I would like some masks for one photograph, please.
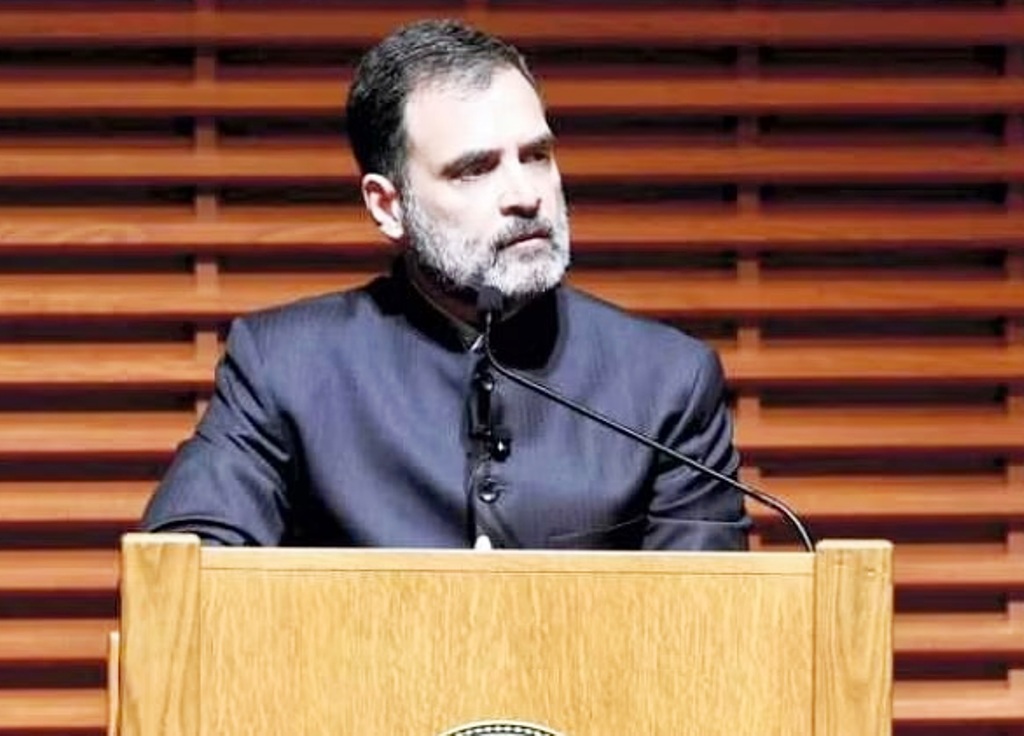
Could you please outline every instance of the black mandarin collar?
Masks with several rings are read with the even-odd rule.
[[[547,365],[556,350],[563,328],[559,306],[561,286],[539,296],[523,306],[513,314],[499,321],[492,327],[491,338],[492,351],[499,360],[519,369],[540,369]],[[383,313],[405,318],[414,329],[453,352],[467,352],[480,334],[474,326],[459,322],[443,311],[420,291],[412,282],[403,259],[399,257],[395,260],[389,276],[376,280],[368,289]]]

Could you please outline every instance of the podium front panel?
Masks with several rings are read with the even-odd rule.
[[[682,736],[811,736],[813,724],[814,557],[806,554],[759,554],[329,551],[204,549],[200,597],[200,651],[201,733],[222,736],[261,734],[358,734],[362,736],[434,736],[461,724],[493,718],[537,723],[568,736]]]

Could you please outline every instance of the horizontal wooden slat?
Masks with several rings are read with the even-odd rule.
[[[879,478],[834,479],[810,478],[765,481],[758,485],[780,498],[807,519],[893,520],[906,523],[932,521],[939,519],[965,521],[989,520],[1008,521],[1024,519],[1024,494],[996,481],[969,481],[936,476],[907,479]],[[137,521],[155,486],[156,481],[86,481],[62,482],[37,481],[33,482],[0,482],[0,524],[36,523],[50,526],[99,522],[133,525]],[[775,512],[750,501],[748,505],[752,515],[762,522],[777,519]]]
[[[107,637],[110,632],[117,630],[119,625],[117,619],[0,619],[0,662],[36,661],[51,662],[89,662],[98,663],[105,660],[107,652]]]
[[[1009,345],[976,346],[902,345],[897,347],[875,346],[792,346],[762,347],[755,350],[724,348],[719,350],[730,385],[736,388],[797,385],[930,384],[1013,384],[1024,382],[1024,347]],[[191,391],[208,391],[212,386],[215,357],[196,357],[192,344],[154,343],[112,344],[83,342],[64,344],[0,344],[0,388],[19,389],[100,388],[113,391],[143,389]]]
[[[1017,43],[1024,41],[1024,15],[1017,8],[993,9],[845,10],[670,9],[650,7],[639,13],[618,9],[589,9],[585,12],[572,12],[548,6],[523,10],[492,8],[471,18],[481,27],[518,43],[571,43],[578,45],[611,43],[710,44],[755,43],[813,43],[840,42],[853,44],[906,43]],[[0,42],[11,45],[46,44],[72,45],[211,44],[368,44],[380,38],[396,26],[430,14],[429,5],[422,8],[361,10],[345,8],[319,11],[297,8],[286,13],[254,10],[219,10],[215,13],[160,10],[135,10],[69,11],[3,12],[0,16]],[[460,15],[456,8],[447,8],[445,15]]]
[[[587,144],[568,140],[558,150],[559,165],[569,183],[586,180],[712,182],[756,181],[777,182],[885,182],[922,181],[989,182],[1024,177],[1024,151],[978,146],[889,147],[885,149],[866,147],[789,148],[783,147],[724,147],[684,145],[626,140]],[[201,152],[131,148],[109,148],[101,152],[72,148],[26,151],[24,146],[14,151],[1,151],[0,176],[9,184],[140,182],[156,184],[183,183],[353,182],[359,173],[350,152],[339,147],[320,147],[316,150],[262,148],[258,150],[221,150]]]
[[[1004,723],[1024,718],[1024,696],[1004,683],[997,681],[955,681],[933,682],[898,681],[894,684],[894,720],[898,723],[940,723],[952,720],[964,724]],[[4,727],[25,729],[38,728],[93,728],[104,728],[106,695],[103,689],[82,689],[69,690],[0,690],[0,710],[4,715]]]
[[[866,452],[899,454],[937,452],[999,455],[1024,451],[1024,425],[1020,420],[996,415],[956,418],[939,414],[912,417],[879,415],[868,420],[846,420],[837,412],[830,415],[819,412],[817,416],[806,414],[783,420],[738,423],[737,438],[738,447],[749,457],[769,455],[846,455]],[[61,413],[40,415],[8,412],[0,415],[0,458],[94,457],[112,459],[168,459],[177,445],[189,435],[194,423],[193,415],[187,412],[85,413]]]
[[[937,476],[905,479],[881,478],[836,479],[832,478],[771,479],[758,485],[782,499],[803,516],[810,519],[893,520],[904,522],[946,520],[992,520],[1007,521],[1024,519],[1024,494],[996,481],[968,480]],[[156,485],[155,481],[84,481],[64,482],[37,481],[33,482],[0,482],[0,522],[7,524],[48,524],[105,522],[130,525],[136,522]],[[749,502],[750,513],[762,522],[778,518],[774,511]]]
[[[830,407],[822,409],[775,409],[763,411],[759,416],[740,415],[736,433],[737,445],[751,457],[768,454],[829,455],[856,455],[870,453],[877,456],[906,453],[981,453],[995,455],[1024,452],[1024,417],[1017,417],[998,409],[938,408],[905,409],[895,408],[872,409]]]
[[[190,434],[195,423],[195,413],[190,411],[142,412],[56,412],[43,413],[21,412],[0,412],[0,458],[42,458],[56,456],[72,456],[111,459],[167,459],[179,443]]]
[[[190,344],[156,343],[139,342],[110,344],[88,343],[66,344],[0,344],[0,389],[33,388],[63,388],[119,390],[152,389],[187,391],[208,390],[212,385],[214,360],[197,358],[195,347]]]
[[[897,614],[894,623],[894,646],[897,656],[988,657],[1015,657],[1024,655],[1024,626],[1001,613],[970,613],[966,614]],[[36,661],[101,663],[106,657],[107,635],[119,627],[116,619],[91,618],[87,619],[0,619],[0,662]]]
[[[661,207],[616,205],[599,208],[585,202],[574,208],[572,223],[574,249],[579,252],[639,249],[650,251],[730,250],[794,250],[878,249],[887,247],[966,250],[995,246],[1024,248],[1024,214],[991,212],[905,212],[898,215],[885,211],[816,210],[812,212],[754,214],[681,212]],[[316,213],[307,210],[287,219],[279,212],[226,209],[220,221],[199,222],[169,213],[148,212],[132,218],[114,213],[57,212],[43,219],[34,209],[21,214],[0,210],[0,252],[69,253],[208,253],[212,252],[281,253],[296,249],[332,252],[349,249],[383,251],[387,247],[362,208],[349,206]]]
[[[576,13],[552,7],[543,11],[490,10],[481,20],[482,27],[521,42],[565,41],[584,43],[619,41],[678,44],[850,43],[854,44],[897,43],[1018,42],[1024,35],[1024,16],[1016,7],[993,10],[945,10],[938,8],[910,11],[867,9],[765,9],[739,8],[723,10],[692,8],[652,8],[640,13],[628,9],[598,10]]]
[[[867,113],[934,113],[959,111],[967,108],[976,113],[1017,111],[1024,108],[1024,79],[1000,78],[845,79],[840,86],[834,80],[808,79],[693,79],[647,74],[632,76],[594,78],[564,75],[550,75],[543,84],[545,98],[555,115],[585,113],[625,113],[730,114],[818,112]],[[239,116],[268,115],[342,115],[347,87],[341,81],[269,80],[178,81],[119,81],[117,86],[98,82],[6,81],[0,84],[0,114],[128,115],[137,116],[202,115]]]
[[[934,453],[938,452],[995,455],[1024,453],[1024,418],[993,410],[937,409],[902,410],[892,409],[870,411],[830,408],[772,410],[757,418],[741,416],[736,433],[737,444],[747,456],[783,455],[804,457],[822,455]],[[191,431],[196,418],[191,411],[85,412],[58,412],[38,413],[9,411],[0,413],[0,458],[56,456],[165,459]]]
[[[1011,689],[1006,683],[997,681],[945,681],[923,682],[896,682],[894,690],[894,720],[898,723],[939,724],[951,722],[961,724],[1005,723],[1024,719],[1024,693],[1017,689]]]
[[[545,98],[556,114],[569,114],[582,112],[621,113],[657,112],[662,113],[772,113],[823,112],[863,113],[931,113],[959,111],[969,107],[976,113],[1015,110],[1024,106],[1024,80],[974,78],[868,80],[849,78],[838,84],[833,80],[736,79],[707,80],[649,75],[630,77],[624,75],[618,78],[582,79],[556,77],[543,83]]]
[[[922,682],[898,682],[894,685],[894,720],[898,723],[940,723],[951,720],[966,724],[1001,723],[1024,718],[1024,697],[1003,683],[978,681]],[[105,692],[100,689],[76,689],[72,690],[26,690],[0,691],[0,712],[5,714],[4,726],[12,728],[87,728],[102,729],[105,725]]]
[[[772,279],[756,284],[728,278],[694,278],[668,271],[575,271],[570,280],[587,291],[630,310],[657,315],[685,315],[693,317],[880,316],[1014,316],[1024,313],[1024,289],[1008,279],[984,278],[968,279],[910,278],[878,280],[824,279]],[[71,276],[63,275],[0,276],[0,318],[38,319],[99,318],[164,321],[219,319],[312,295],[354,287],[366,283],[375,274],[350,271],[335,273],[277,273],[272,280],[261,275],[221,272],[219,292],[198,293],[189,274]]]
[[[961,213],[904,211],[895,216],[891,211],[866,208],[859,212],[823,207],[812,212],[794,213],[773,212],[756,214],[672,212],[663,207],[611,205],[600,209],[583,203],[573,210],[573,246],[593,250],[600,246],[624,251],[634,244],[651,249],[688,250],[698,247],[710,249],[809,249],[819,251],[896,246],[901,248],[922,247],[929,249],[982,247],[988,244],[1019,248],[1024,242],[1024,221],[1018,213],[974,212]],[[0,219],[0,248],[3,241],[3,227]]]
[[[52,527],[66,523],[90,523],[94,522],[115,523],[130,527],[137,523],[147,502],[156,486],[156,481],[0,481],[0,524],[40,524]]]
[[[895,565],[895,581],[898,586],[906,588],[1024,590],[1024,557],[1008,552],[996,545],[917,544],[896,546]]]
[[[1007,521],[1024,519],[1024,494],[999,481],[926,476],[909,478],[825,478],[771,479],[758,484],[809,519],[896,520],[906,522],[943,519],[954,520],[992,520]],[[146,502],[156,486],[156,481],[19,481],[0,483],[0,523],[22,524],[26,523],[47,524],[104,522],[130,525],[137,521]],[[777,518],[775,512],[751,502],[751,513],[762,522]]]
[[[73,550],[0,550],[0,592],[39,593],[59,591],[73,593],[108,593],[113,595],[119,574],[119,553],[114,550],[100,549]]]
[[[1024,567],[1021,556],[1012,554],[995,545],[977,544],[966,545],[946,544],[903,544],[896,547],[895,583],[901,587],[963,590],[975,588],[1004,590],[1024,588]],[[116,579],[118,552],[111,550],[50,550],[32,551],[0,551],[0,591],[17,591],[24,592],[54,590],[77,592],[113,591]]]
[[[173,212],[146,212],[131,218],[113,215],[56,212],[51,218],[39,218],[37,211],[27,217],[10,214],[0,215],[0,251],[27,251],[45,253],[142,253],[278,252],[299,247],[309,250],[337,251],[346,249],[383,251],[387,246],[362,208],[342,207],[327,215],[300,214],[295,217],[285,217],[279,212],[271,218],[252,212],[242,213],[239,219],[203,223]]]
[[[104,729],[106,724],[106,692],[99,688],[68,688],[47,690],[26,689],[0,690],[0,711],[3,729],[43,729],[47,731],[60,733],[78,729]]]
[[[968,521],[989,520],[1007,521],[1024,519],[1024,494],[998,479],[963,477],[948,475],[901,477],[857,476],[850,477],[766,478],[755,484],[782,499],[802,516],[810,519],[879,520],[897,521],[906,523],[942,520]],[[774,511],[750,501],[748,507],[752,515],[760,521],[779,519]]]
[[[0,175],[13,183],[100,183],[108,181],[165,183],[212,182],[259,183],[283,181],[334,182],[354,181],[358,173],[354,160],[348,151],[335,146],[324,146],[325,150],[223,150],[207,152],[197,152],[186,150],[150,150],[138,147],[108,148],[101,152],[78,149],[51,150],[39,149],[28,153],[23,145],[19,151],[4,151],[0,161]]]
[[[905,478],[825,478],[771,479],[757,484],[782,499],[808,519],[893,520],[904,522],[946,520],[992,520],[1007,521],[1024,519],[1024,495],[999,481],[956,478],[938,476]],[[18,524],[31,523],[51,525],[102,522],[130,525],[137,521],[156,484],[152,481],[0,481],[0,522]],[[750,501],[749,506],[753,516],[763,522],[778,518],[773,511]]]
[[[813,345],[759,347],[755,349],[722,348],[719,352],[730,383],[736,387],[761,386],[810,385],[837,382],[845,384],[900,383],[954,383],[960,386],[971,383],[1018,382],[1024,380],[1024,346],[901,345],[896,347],[877,345],[850,346],[821,344]]]
[[[1008,551],[1002,544],[986,542],[973,543],[899,543],[895,545],[894,564],[894,583],[899,590],[952,591],[1016,592],[1024,590],[1024,556]],[[802,551],[796,543],[772,544],[769,549],[779,551]]]
[[[610,144],[607,140],[587,145],[570,140],[559,147],[557,155],[562,171],[571,180],[613,178],[623,182],[631,179],[693,181],[849,182],[866,181],[990,181],[1021,176],[1024,171],[1024,152],[981,146],[908,146],[877,148],[865,145],[858,147],[761,147],[751,146],[725,147],[670,144],[653,141],[637,142],[627,139]]]
[[[897,655],[930,655],[947,657],[961,655],[973,658],[1003,657],[1018,658],[1024,655],[1024,623],[1001,613],[959,613],[955,614],[896,614],[894,621],[894,647]]]
[[[823,276],[812,279],[769,278],[758,284],[711,278],[690,280],[665,271],[595,271],[577,273],[572,280],[582,288],[627,309],[651,313],[717,317],[764,316],[832,316],[843,315],[960,316],[994,314],[1014,315],[1024,309],[1024,289],[1008,280],[920,278],[873,280]]]

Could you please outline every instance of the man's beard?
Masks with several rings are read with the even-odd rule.
[[[426,213],[412,194],[407,193],[403,203],[402,216],[409,252],[420,269],[433,279],[442,290],[453,293],[478,290],[484,286],[494,287],[505,297],[518,300],[538,295],[555,287],[562,279],[570,261],[568,214],[564,198],[561,194],[555,219],[515,217],[495,236],[485,243],[468,236],[459,228],[441,224]],[[517,244],[523,237],[538,232],[543,233],[544,243]]]

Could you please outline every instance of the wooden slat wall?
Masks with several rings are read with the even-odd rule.
[[[1024,728],[1024,2],[1013,0],[627,3],[499,1],[390,3],[122,0],[118,2],[4,3],[0,10],[0,733],[100,734],[104,718],[105,634],[115,623],[116,538],[135,521],[169,457],[203,408],[227,319],[236,313],[298,296],[357,284],[387,257],[360,209],[339,113],[354,58],[398,22],[429,14],[462,15],[521,44],[542,77],[561,143],[559,155],[574,207],[575,281],[631,308],[677,322],[720,347],[733,387],[746,477],[791,500],[824,536],[882,536],[897,541],[897,734],[1019,734]],[[792,547],[792,535],[758,509],[758,547]]]

